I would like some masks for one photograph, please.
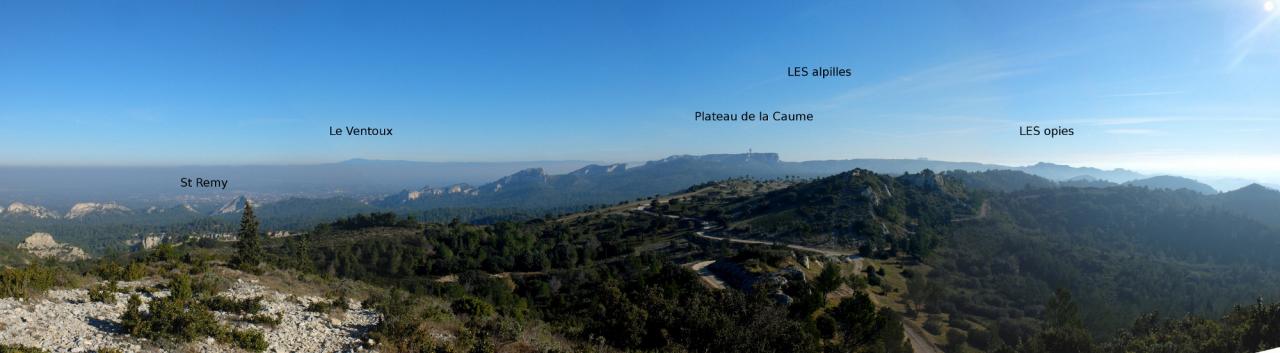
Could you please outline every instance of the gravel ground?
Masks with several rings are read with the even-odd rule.
[[[143,338],[136,338],[123,333],[117,321],[126,308],[128,294],[116,293],[116,304],[89,302],[86,289],[61,289],[49,291],[43,298],[32,300],[0,299],[0,342],[37,347],[53,352],[92,352],[104,348],[114,348],[124,352],[162,352],[175,349],[197,352],[237,352],[237,349],[208,340],[179,345],[151,342]],[[361,308],[359,302],[350,302],[350,309],[332,316],[325,314],[306,311],[307,305],[325,299],[311,296],[295,297],[266,288],[251,281],[236,280],[232,288],[220,295],[238,298],[263,297],[264,314],[275,316],[278,312],[282,320],[276,327],[265,327],[229,320],[230,315],[218,314],[224,322],[242,328],[254,328],[262,330],[270,347],[267,352],[367,352],[372,343],[365,335],[380,319],[375,312]],[[156,281],[120,282],[122,289],[153,285]],[[144,304],[153,298],[143,295]],[[158,292],[157,297],[168,293]]]

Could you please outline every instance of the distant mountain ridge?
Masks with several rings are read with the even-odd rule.
[[[1174,176],[1163,175],[1149,178],[1130,181],[1124,184],[1127,185],[1152,188],[1176,190],[1183,189],[1194,191],[1203,194],[1218,194],[1217,190],[1210,186],[1192,179]]]
[[[775,153],[741,153],[737,154],[676,155],[644,163],[631,169],[625,164],[589,165],[564,174],[550,174],[540,168],[525,169],[477,187],[464,184],[458,184],[443,188],[425,187],[415,190],[404,190],[371,204],[383,207],[400,207],[414,209],[444,207],[559,207],[617,202],[638,197],[669,193],[703,182],[738,177],[770,178],[791,177],[823,177],[857,169],[886,174],[918,173],[924,170],[949,171],[955,170],[975,172],[993,170],[1019,171],[1033,174],[1044,173],[1056,181],[1088,174],[1089,178],[1125,181],[1143,177],[1137,173],[1121,169],[1107,171],[1095,168],[1082,168],[1046,163],[1023,167],[1014,167],[977,163],[937,161],[925,159],[863,159],[787,162]]]
[[[454,186],[483,185],[522,170],[540,167],[548,176],[576,172],[585,175],[622,172],[663,164],[713,163],[723,170],[714,176],[745,175],[768,177],[789,175],[811,177],[832,175],[857,168],[888,174],[898,174],[929,169],[936,171],[961,170],[972,171],[999,170],[1019,170],[1057,180],[1086,175],[1118,183],[1141,178],[1135,173],[1120,169],[1108,171],[1094,168],[1082,168],[1046,163],[1020,167],[984,163],[939,161],[926,159],[867,159],[783,161],[777,153],[738,153],[734,154],[677,155],[641,163],[626,164],[568,160],[496,162],[425,162],[398,160],[351,159],[333,163],[282,165],[128,167],[36,167],[0,166],[0,200],[17,201],[65,210],[87,200],[105,200],[142,211],[151,206],[168,206],[197,201],[210,203],[223,202],[234,195],[251,194],[260,202],[271,202],[293,197],[342,197],[365,198],[386,195],[403,189],[430,185],[447,190]],[[196,177],[225,179],[229,181],[227,189],[179,188],[178,179]]]
[[[1105,180],[1117,183],[1121,183],[1146,177],[1139,173],[1123,169],[1104,170],[1090,167],[1075,167],[1064,165],[1042,162],[1033,165],[1023,167],[1011,168],[1013,169],[1044,177],[1052,180],[1059,181],[1068,180],[1082,176],[1086,176],[1091,178]]]
[[[1016,167],[980,163],[939,161],[924,159],[857,159],[790,162],[782,160],[778,153],[739,153],[734,154],[678,155],[641,163],[587,163],[556,161],[543,162],[551,167],[536,166],[531,162],[513,162],[468,164],[354,159],[327,165],[287,167],[245,167],[239,172],[262,171],[260,178],[278,178],[302,171],[314,173],[308,180],[320,180],[329,168],[367,173],[360,179],[379,186],[366,188],[341,186],[346,181],[335,181],[328,191],[297,191],[270,193],[248,192],[236,186],[244,184],[231,177],[231,187],[225,191],[198,190],[196,196],[170,196],[158,200],[135,196],[113,201],[86,202],[81,200],[113,200],[87,197],[70,199],[70,209],[65,216],[53,210],[65,207],[55,203],[32,204],[48,197],[19,199],[1,212],[0,217],[7,219],[31,218],[52,219],[118,218],[123,215],[153,216],[148,219],[184,219],[201,215],[218,217],[240,212],[249,195],[256,206],[294,199],[285,205],[336,213],[342,210],[387,210],[407,212],[454,208],[519,209],[534,212],[559,212],[672,192],[710,181],[742,177],[765,179],[790,177],[809,178],[825,177],[856,169],[890,175],[928,171],[951,173],[974,188],[1009,192],[1027,188],[1062,187],[1108,187],[1126,183],[1132,186],[1179,189],[1184,188],[1207,194],[1218,193],[1210,187],[1191,179],[1171,177],[1148,177],[1125,169],[1107,170],[1047,163]],[[439,182],[447,172],[471,168],[477,165],[492,170],[507,168],[514,171],[480,182]],[[426,186],[375,191],[387,187],[390,180],[412,180],[415,175],[435,175],[404,184]],[[320,203],[341,198],[341,208]],[[433,169],[441,169],[425,174],[399,172]],[[104,169],[106,174],[121,173],[123,169]],[[278,210],[302,219],[301,213]],[[219,169],[212,167],[198,167],[205,172]],[[169,190],[184,190],[169,184]],[[6,175],[0,172],[0,183]],[[398,175],[389,180],[385,175]]]

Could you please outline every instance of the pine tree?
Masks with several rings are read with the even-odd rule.
[[[1076,304],[1072,298],[1069,291],[1064,288],[1059,288],[1055,291],[1055,295],[1047,304],[1045,313],[1047,324],[1053,327],[1083,327],[1082,321],[1079,317]]]
[[[140,311],[140,307],[142,302],[138,294],[135,293],[130,296],[125,313],[120,318],[120,322],[129,334],[138,336],[145,332],[150,330],[146,327],[147,323],[144,319]]]
[[[258,230],[258,222],[253,212],[253,207],[246,198],[239,233],[238,231],[237,253],[233,261],[236,266],[242,269],[247,269],[256,268],[263,259],[264,255],[261,245],[261,240]]]

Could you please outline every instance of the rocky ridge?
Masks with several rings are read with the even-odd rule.
[[[122,213],[127,213],[132,211],[129,208],[112,202],[110,203],[105,203],[86,202],[75,204],[68,212],[65,216],[66,219],[73,219],[83,217],[95,214]]]
[[[30,205],[20,202],[13,202],[5,209],[5,214],[12,216],[16,216],[23,215],[43,219],[47,218],[52,219],[60,218],[59,214],[42,206]]]

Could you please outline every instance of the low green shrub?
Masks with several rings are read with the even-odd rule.
[[[0,298],[10,297],[19,298],[27,298],[38,293],[42,293],[55,286],[65,282],[65,270],[44,265],[37,262],[23,268],[7,268],[0,270]]]
[[[328,313],[334,311],[344,311],[349,309],[348,299],[344,296],[340,296],[330,301],[319,301],[309,304],[306,310],[308,311],[320,313]]]
[[[468,296],[457,300],[452,303],[451,308],[456,314],[467,315],[478,318],[486,318],[494,315],[495,311],[492,305],[475,297]]]
[[[144,314],[140,309],[142,302],[140,297],[136,294],[131,295],[126,310],[119,319],[121,325],[130,335],[156,340],[168,339],[183,342],[190,342],[203,337],[211,337],[218,341],[251,351],[263,351],[268,347],[261,332],[254,330],[238,330],[219,324],[213,313],[206,304],[212,297],[196,298],[191,288],[191,278],[185,274],[180,274],[173,277],[168,286],[170,292],[169,296],[152,300],[149,304],[150,310]],[[255,306],[260,310],[260,297],[243,301],[229,300],[220,303],[233,310],[248,309]]]
[[[140,279],[147,275],[147,269],[144,264],[137,262],[130,262],[126,265],[122,265],[115,261],[103,259],[97,262],[91,271],[91,273],[105,280],[126,281],[132,281]]]
[[[220,332],[220,334],[214,338],[220,342],[233,345],[239,348],[250,351],[259,352],[264,351],[268,348],[268,344],[265,340],[263,333],[257,330],[247,330],[225,329]]]
[[[282,320],[282,316],[279,312],[274,315],[275,316],[263,314],[257,314],[244,318],[243,321],[251,323],[256,324],[272,327],[278,326]]]
[[[200,300],[200,303],[212,310],[236,314],[254,314],[260,312],[263,308],[261,302],[263,297],[257,297],[241,299],[236,299],[223,296],[209,296]]]
[[[934,318],[930,318],[923,324],[923,329],[932,334],[937,335],[942,335],[942,326],[940,321]]]
[[[91,302],[101,302],[109,304],[116,304],[116,299],[114,294],[121,291],[116,282],[113,280],[104,285],[102,284],[94,285],[88,289],[88,297]]]
[[[0,353],[48,353],[45,350],[33,347],[18,345],[0,344]]]

